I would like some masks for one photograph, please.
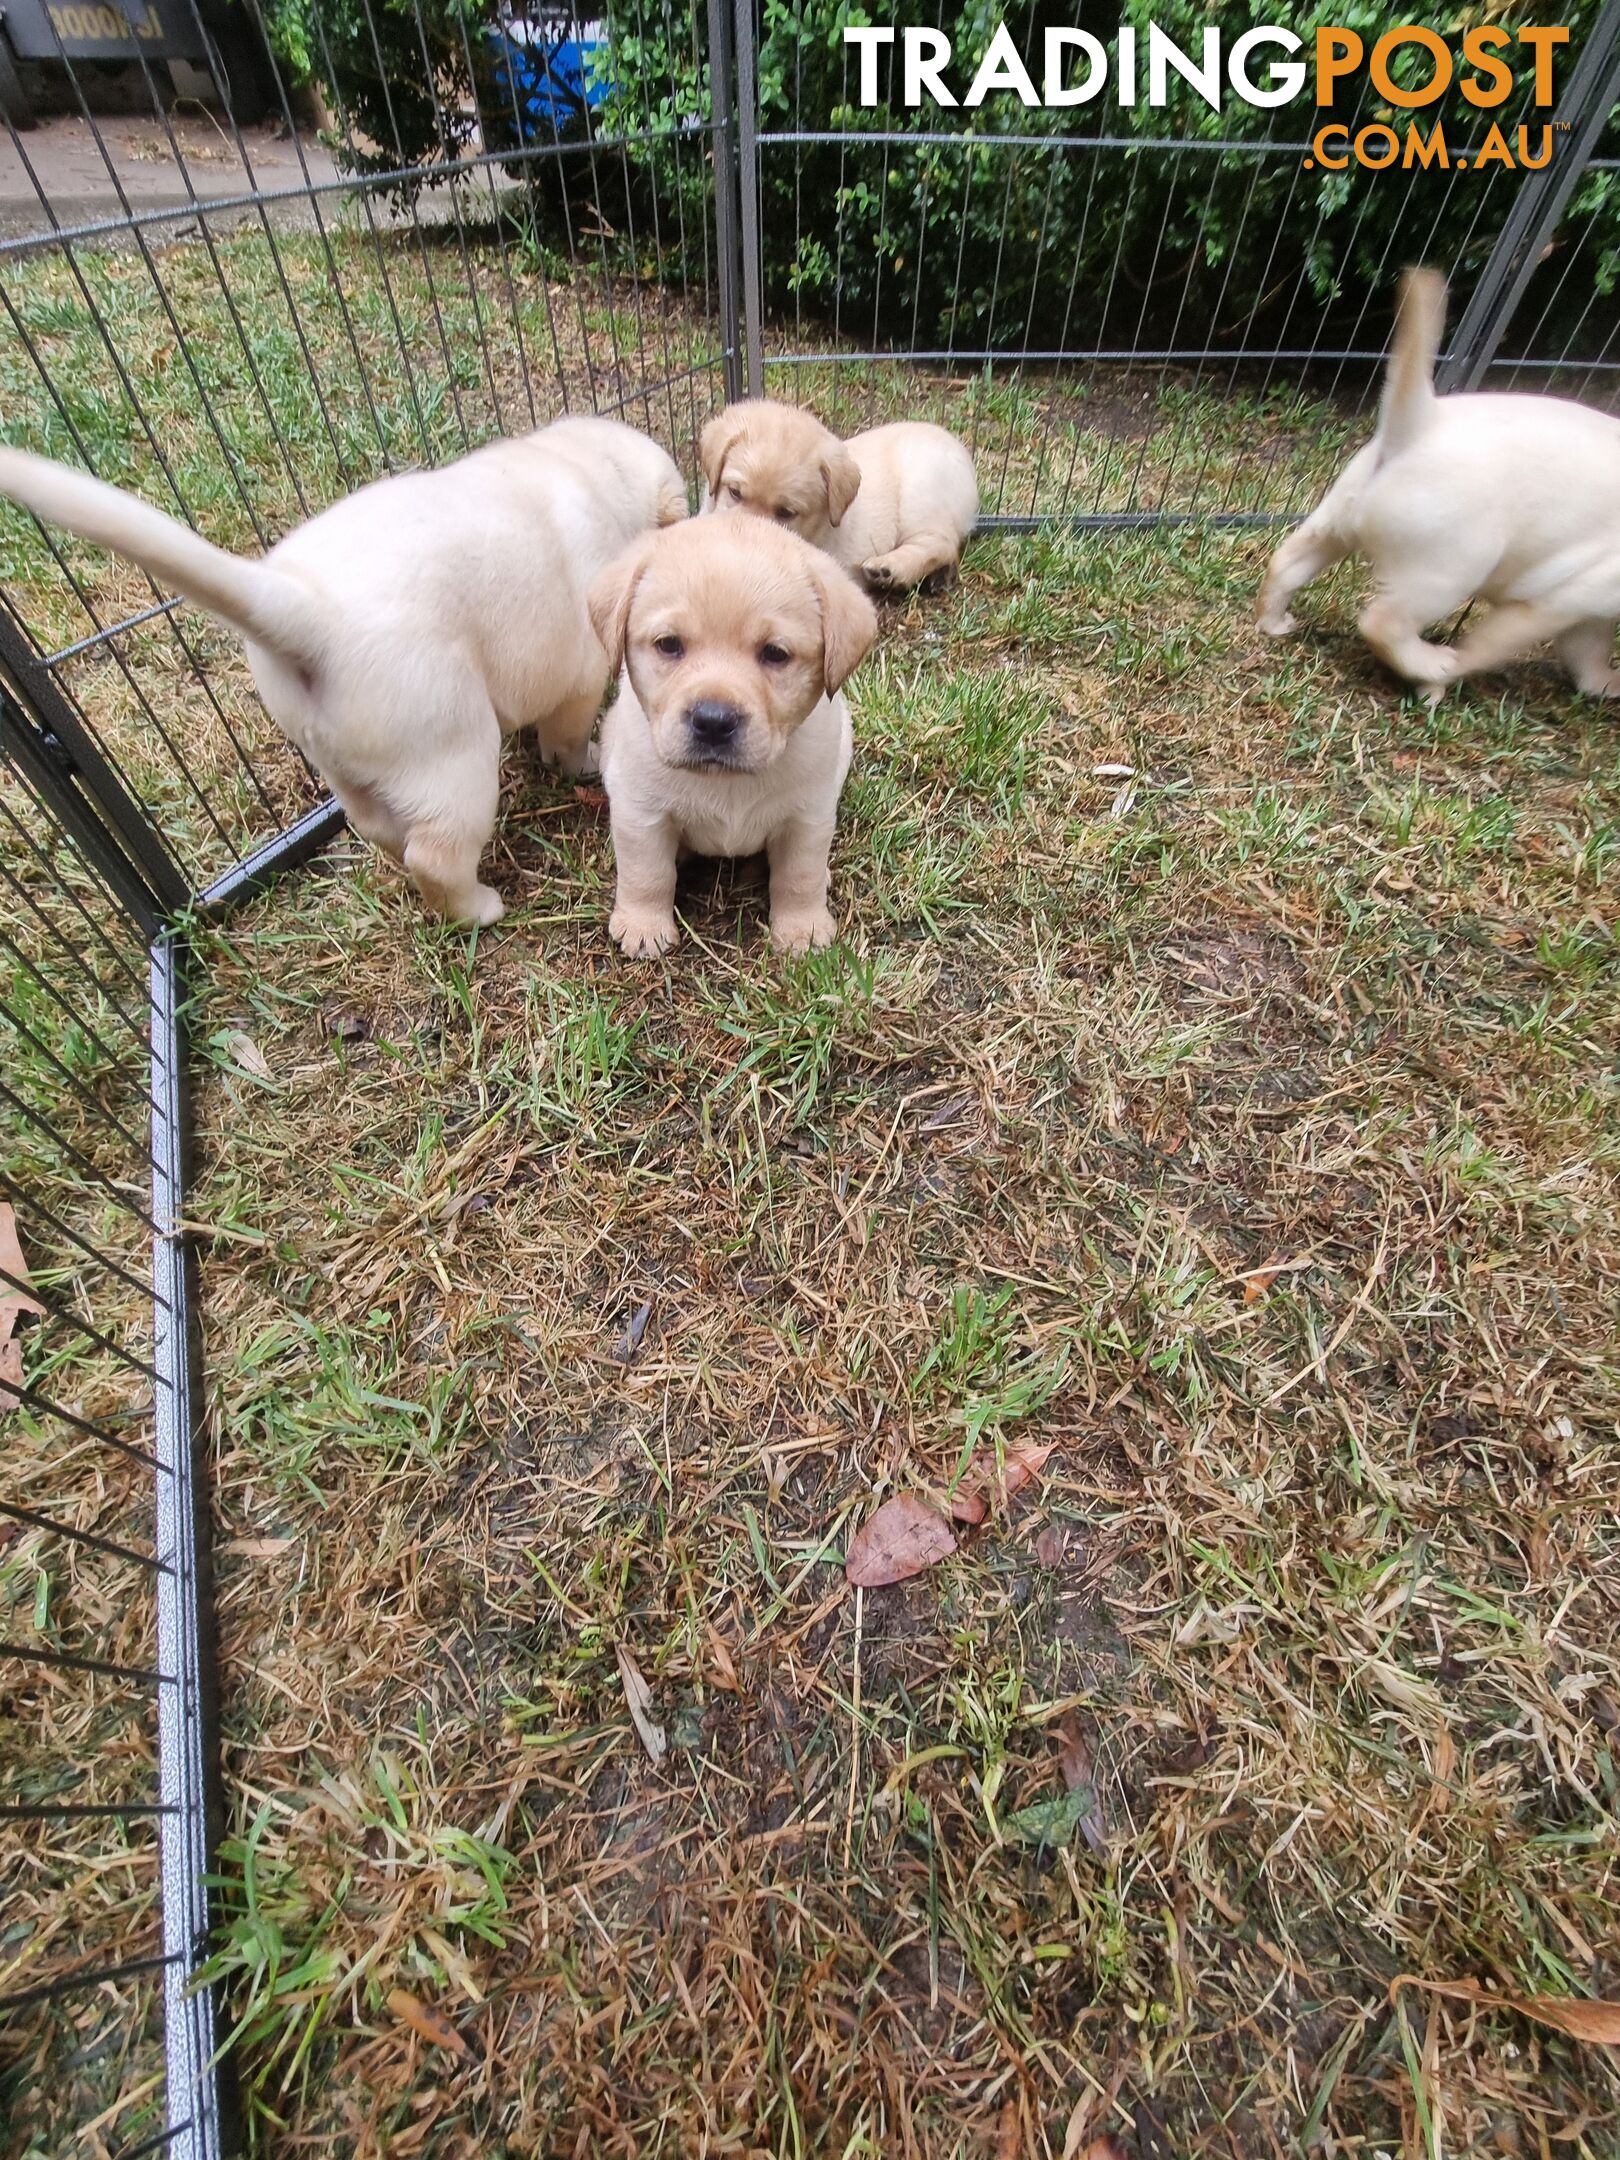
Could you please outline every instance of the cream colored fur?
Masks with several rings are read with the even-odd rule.
[[[702,435],[701,456],[707,487],[705,510],[742,511],[783,524],[860,576],[875,591],[912,587],[939,572],[953,571],[978,515],[978,491],[971,455],[956,437],[933,423],[905,422],[882,426],[842,441],[806,409],[767,399],[732,404],[708,423]]]
[[[600,574],[591,591],[591,611],[598,633],[624,677],[602,729],[601,770],[609,801],[618,885],[609,933],[629,957],[656,957],[677,942],[674,903],[678,859],[683,851],[720,856],[768,853],[772,936],[791,952],[827,943],[836,933],[827,903],[829,859],[839,797],[851,756],[851,724],[840,687],[876,639],[876,618],[870,602],[842,571],[792,533],[734,519],[697,520],[676,532],[649,536]]]
[[[1396,672],[1438,694],[1452,681],[1493,668],[1550,639],[1578,689],[1594,695],[1620,695],[1611,655],[1620,606],[1620,420],[1565,400],[1526,394],[1435,394],[1432,369],[1443,326],[1446,287],[1437,273],[1416,270],[1405,281],[1378,434],[1351,463],[1314,513],[1275,551],[1259,598],[1258,619],[1263,630],[1280,638],[1297,627],[1289,607],[1297,590],[1351,553],[1369,557],[1376,587],[1358,622],[1370,646]],[[1477,598],[1492,608],[1453,648],[1429,642],[1422,633]]]
[[[533,725],[548,756],[579,770],[611,669],[589,620],[585,593],[592,575],[642,530],[686,516],[685,486],[668,454],[636,431],[611,420],[569,417],[528,436],[490,445],[439,471],[391,477],[360,490],[290,533],[259,561],[226,554],[147,504],[75,470],[16,450],[0,450],[0,489],[38,515],[126,556],[240,632],[265,707],[327,780],[356,830],[401,862],[429,906],[450,917],[491,924],[504,912],[498,894],[478,879],[479,859],[495,828],[502,737]]]

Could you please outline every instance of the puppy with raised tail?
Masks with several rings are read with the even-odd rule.
[[[623,678],[601,730],[601,774],[608,798],[618,884],[609,933],[628,957],[656,957],[675,945],[676,863],[683,852],[717,856],[769,855],[771,936],[790,953],[829,943],[837,932],[827,904],[829,858],[839,798],[851,755],[851,722],[840,688],[876,640],[873,605],[837,565],[793,534],[738,519],[698,519],[673,532],[648,535],[598,575],[590,591],[590,612],[598,636]]]
[[[911,588],[940,573],[953,572],[978,516],[978,488],[972,459],[965,445],[941,426],[920,422],[891,423],[842,441],[807,409],[770,400],[744,400],[730,406],[705,425],[699,452],[707,486],[705,511],[740,511],[786,526],[848,568],[876,592]]]
[[[1377,435],[1354,459],[1317,509],[1274,553],[1259,599],[1260,628],[1279,638],[1296,628],[1289,604],[1298,590],[1348,554],[1363,553],[1371,560],[1376,590],[1358,620],[1367,643],[1395,672],[1438,695],[1452,681],[1497,667],[1549,639],[1577,688],[1594,696],[1620,695],[1611,653],[1620,606],[1620,420],[1566,400],[1528,394],[1436,394],[1432,373],[1444,323],[1446,288],[1438,273],[1418,269],[1405,278]],[[1475,598],[1491,602],[1491,611],[1452,648],[1428,641],[1422,633]]]
[[[288,534],[260,561],[229,555],[147,504],[81,472],[17,450],[0,449],[0,490],[36,513],[128,558],[242,635],[258,692],[271,716],[324,776],[355,830],[400,862],[429,907],[451,918],[490,925],[504,913],[500,895],[479,880],[479,860],[495,829],[502,738],[532,725],[546,753],[566,769],[581,769],[610,669],[585,611],[590,576],[641,531],[687,516],[685,486],[670,456],[637,430],[608,419],[577,417],[481,449],[441,470],[390,477],[357,491]]]

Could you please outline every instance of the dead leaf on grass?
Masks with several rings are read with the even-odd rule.
[[[711,1623],[707,1630],[709,1651],[708,1676],[712,1683],[718,1687],[731,1692],[741,1692],[741,1683],[728,1647],[716,1628]]]
[[[405,1989],[393,1989],[387,1997],[387,2008],[392,2015],[426,2041],[466,2059],[472,2052],[465,2039],[448,2017],[436,2007],[425,2003]]]
[[[272,1078],[271,1068],[262,1051],[251,1036],[241,1031],[230,1031],[222,1037],[222,1045],[232,1060],[242,1071],[263,1082],[270,1082]]]
[[[993,1505],[1002,1505],[1039,1475],[1055,1448],[1055,1443],[1026,1445],[1008,1451],[1000,1465],[992,1455],[977,1457],[961,1478],[950,1503],[950,1512],[956,1520],[975,1527],[984,1521]]]
[[[1402,1988],[1410,1986],[1447,1998],[1488,2008],[1509,2009],[1528,2019],[1577,2040],[1620,2048],[1620,2002],[1541,1995],[1527,1996],[1492,1990],[1473,1980],[1442,1981],[1404,1973],[1391,1982],[1389,1994],[1392,2003]]]
[[[1282,1272],[1280,1266],[1256,1270],[1244,1278],[1243,1302],[1245,1306],[1251,1306],[1261,1301],[1274,1285]]]
[[[1037,1559],[1044,1568],[1057,1569],[1063,1564],[1067,1547],[1067,1535],[1063,1528],[1057,1525],[1048,1525],[1037,1537],[1035,1549]]]
[[[610,1356],[617,1362],[629,1363],[643,1342],[653,1309],[653,1302],[650,1298],[638,1308],[624,1330],[614,1342]]]
[[[615,1651],[628,1707],[635,1727],[652,1761],[658,1763],[667,1751],[667,1740],[664,1729],[651,1718],[652,1697],[646,1682],[634,1660],[622,1645],[617,1645]]]
[[[998,2121],[996,2145],[996,2160],[1017,2160],[1022,2148],[1022,2136],[1019,2106],[1015,2099],[1009,2099],[1002,2108]]]
[[[598,815],[605,813],[609,806],[609,799],[604,789],[594,786],[576,785],[574,791],[576,802],[584,809]]]
[[[1067,1712],[1058,1720],[1054,1733],[1058,1748],[1059,1768],[1067,1792],[1083,1799],[1084,1805],[1074,1816],[1075,1823],[1093,1851],[1101,1852],[1106,1849],[1106,1829],[1099,1802],[1093,1756],[1073,1712]]]
[[[857,1588],[886,1586],[916,1575],[949,1556],[956,1548],[956,1541],[944,1518],[915,1495],[901,1494],[883,1503],[851,1540],[844,1567],[848,1582]]]
[[[21,1347],[12,1337],[17,1319],[26,1314],[43,1319],[45,1308],[29,1294],[32,1277],[22,1252],[16,1226],[14,1208],[8,1203],[0,1203],[0,1268],[6,1272],[0,1278],[0,1412],[14,1407],[24,1382]]]

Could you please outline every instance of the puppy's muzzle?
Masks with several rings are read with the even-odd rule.
[[[738,753],[748,717],[739,706],[719,700],[698,700],[686,709],[685,720],[692,762],[696,764],[729,766],[739,763]]]

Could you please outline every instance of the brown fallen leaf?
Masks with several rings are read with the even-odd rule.
[[[1620,2047],[1620,2002],[1544,1995],[1526,1996],[1488,1989],[1474,1980],[1443,1981],[1412,1974],[1400,1974],[1390,1983],[1389,1998],[1393,2003],[1402,1987],[1413,1987],[1447,1998],[1490,2008],[1509,2009],[1530,2020],[1583,2042]]]
[[[8,1203],[0,1203],[0,1280],[0,1343],[9,1339],[17,1318],[24,1314],[43,1317],[45,1308],[30,1295],[31,1275],[21,1248],[15,1220],[14,1208]]]
[[[24,1381],[21,1346],[12,1338],[17,1319],[25,1314],[43,1318],[45,1309],[29,1294],[31,1275],[20,1246],[13,1207],[8,1203],[0,1203],[0,1294],[0,1413],[15,1407]]]
[[[1062,2160],[1129,2160],[1127,2149],[1119,2138],[1111,2133],[1088,2135],[1100,2104],[1095,2096],[1089,2094],[1077,2103],[1070,2117],[1062,2150]]]
[[[1276,1266],[1255,1270],[1244,1278],[1243,1305],[1251,1306],[1261,1301],[1278,1280],[1282,1270]]]
[[[955,1519],[973,1527],[984,1522],[993,1505],[1003,1504],[1038,1475],[1055,1448],[1055,1443],[1042,1445],[1032,1444],[1009,1450],[999,1466],[992,1455],[977,1457],[964,1474],[950,1502],[950,1511]]]
[[[21,1347],[14,1339],[0,1343],[0,1412],[5,1412],[16,1406],[19,1399],[18,1391],[24,1384]]]
[[[1096,1852],[1106,1851],[1106,1829],[1098,1800],[1094,1761],[1088,1744],[1072,1711],[1064,1714],[1057,1722],[1054,1732],[1058,1747],[1060,1775],[1068,1792],[1083,1794],[1090,1804],[1075,1819],[1088,1845]]]
[[[263,1052],[251,1036],[242,1031],[230,1031],[222,1039],[222,1045],[239,1068],[261,1082],[270,1082],[272,1078],[271,1067]]]
[[[998,2118],[995,2153],[997,2160],[1018,2160],[1023,2147],[1020,2113],[1016,2099],[1009,2099],[1003,2107]]]
[[[392,2015],[426,2041],[465,2059],[472,2053],[467,2042],[445,2013],[403,1989],[394,1989],[386,1996],[387,2008]]]
[[[708,1676],[715,1686],[731,1692],[741,1692],[741,1684],[729,1649],[716,1628],[711,1623],[707,1629],[709,1653]]]
[[[1056,1569],[1062,1566],[1066,1554],[1067,1544],[1066,1532],[1059,1525],[1049,1525],[1037,1536],[1035,1549],[1037,1559],[1042,1566],[1051,1569]]]
[[[855,1587],[881,1587],[904,1580],[947,1558],[956,1548],[956,1541],[944,1517],[915,1495],[902,1494],[885,1501],[860,1529],[850,1543],[845,1564],[846,1580]]]
[[[601,787],[582,785],[575,785],[574,793],[576,801],[582,808],[599,815],[606,812],[609,806],[607,793]]]
[[[652,1696],[646,1682],[634,1660],[622,1645],[616,1645],[615,1652],[628,1707],[635,1727],[652,1761],[658,1763],[667,1751],[667,1739],[663,1729],[651,1718]]]

